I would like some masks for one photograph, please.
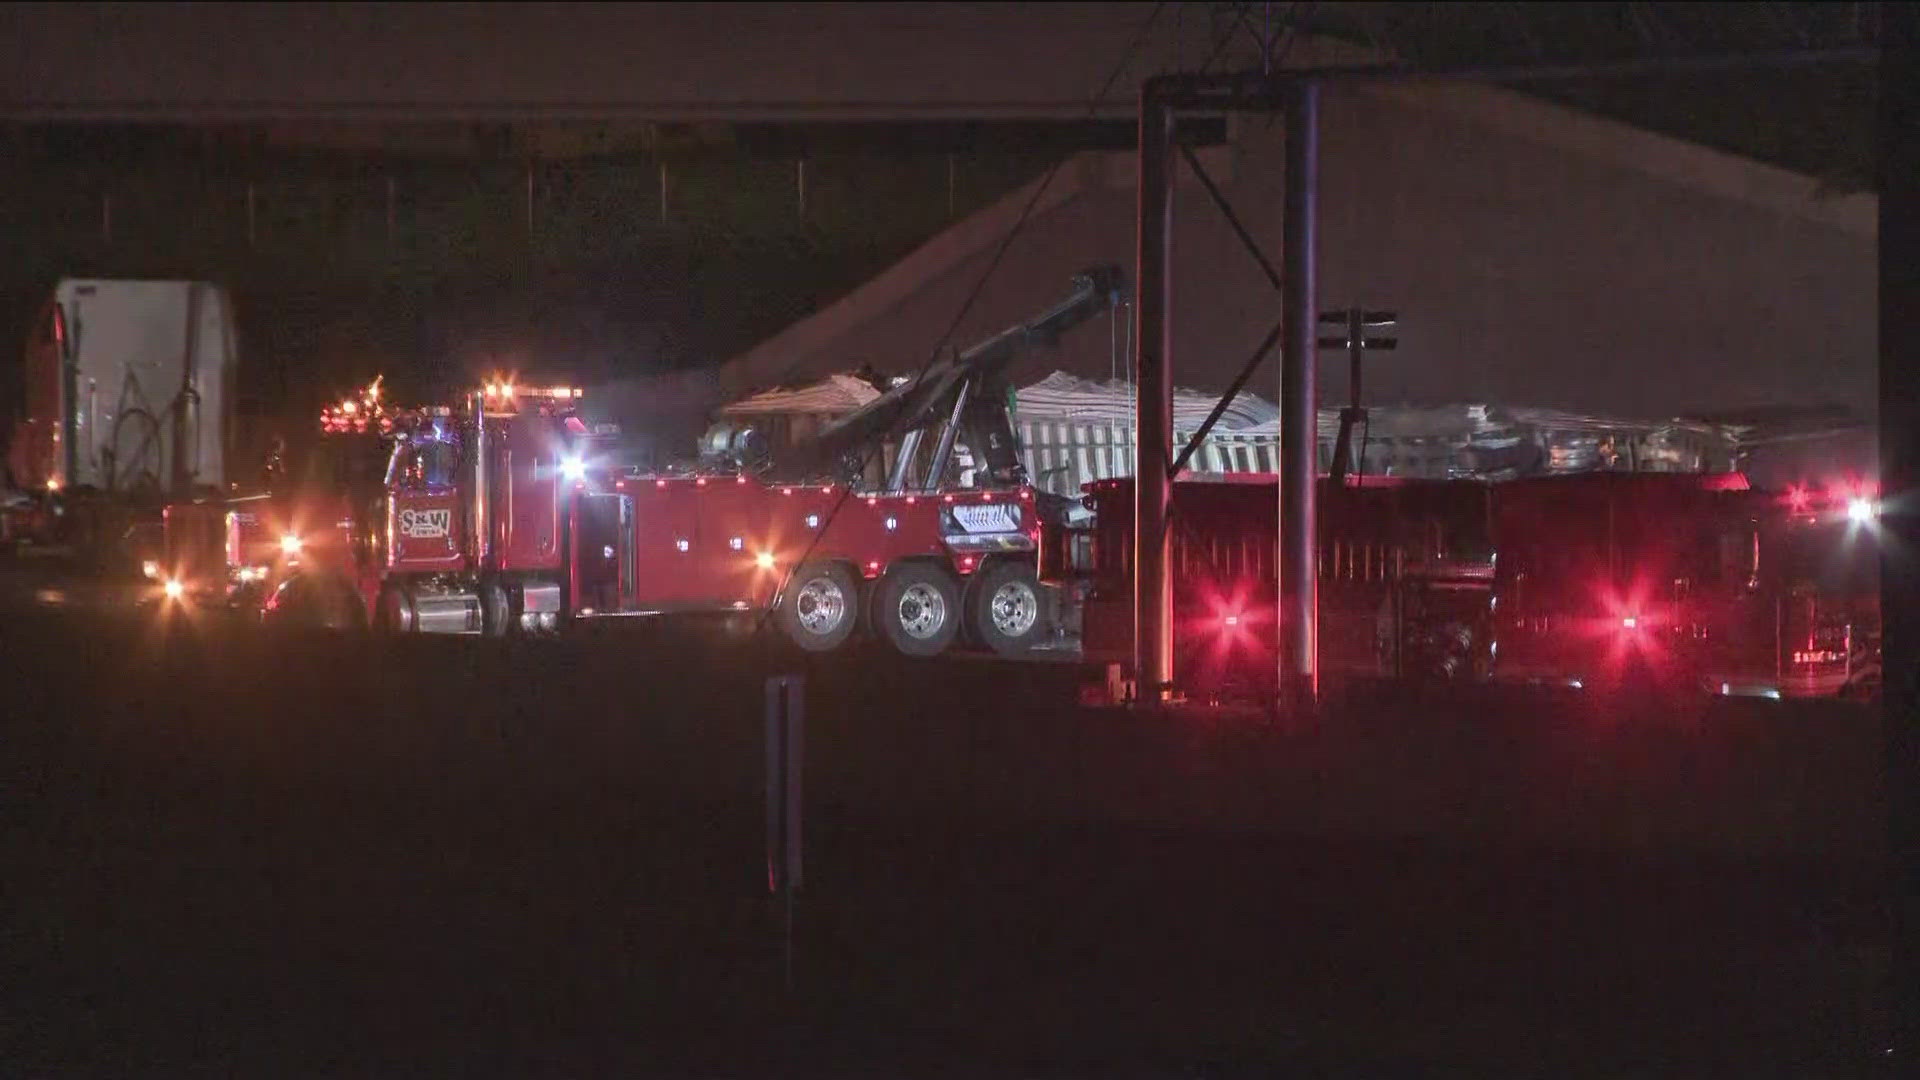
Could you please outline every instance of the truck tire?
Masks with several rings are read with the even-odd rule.
[[[506,637],[513,629],[514,618],[511,604],[505,589],[497,581],[481,585],[478,595],[481,610],[482,632],[484,637],[497,638]]]
[[[851,636],[858,622],[859,590],[853,575],[844,568],[833,564],[818,563],[801,566],[794,574],[780,600],[778,621],[792,641],[807,652],[825,652],[838,648]]]
[[[925,657],[937,655],[949,647],[957,635],[963,616],[959,586],[953,575],[941,567],[927,564],[909,563],[890,571],[879,583],[874,599],[873,620],[879,634],[903,655]]]
[[[383,634],[404,634],[414,632],[416,626],[412,602],[405,589],[396,584],[389,583],[383,587],[380,593],[374,615],[375,631]]]
[[[1002,656],[1019,656],[1030,652],[1050,637],[1052,626],[1050,598],[1030,567],[1020,562],[1001,561],[990,564],[976,575],[967,593],[967,625],[974,640]]]
[[[285,586],[275,610],[275,622],[281,626],[305,629],[352,630],[358,624],[353,607],[353,598],[344,586],[338,586],[331,582],[302,577],[293,579]]]

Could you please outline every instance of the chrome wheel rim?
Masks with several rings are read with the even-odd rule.
[[[795,612],[798,623],[808,634],[823,635],[831,633],[840,626],[846,615],[847,606],[844,591],[831,578],[819,577],[808,580],[795,595]]]
[[[914,583],[901,592],[897,607],[897,621],[902,631],[917,640],[925,640],[937,634],[945,624],[947,619],[946,602],[939,590],[925,583]]]
[[[1038,600],[1032,587],[1023,582],[1005,583],[994,592],[989,603],[989,615],[993,628],[999,633],[1010,638],[1019,638],[1030,632],[1038,620]]]

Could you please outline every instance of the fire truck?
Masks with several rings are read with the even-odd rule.
[[[1517,481],[1500,488],[1496,526],[1500,557],[1495,580],[1497,673],[1502,677],[1585,686],[1646,688],[1756,697],[1871,696],[1879,675],[1878,538],[1876,503],[1869,489],[1850,483],[1825,492],[1752,490],[1742,475],[1602,474]]]
[[[1877,495],[1871,484],[1849,479],[1821,489],[1798,486],[1760,500],[1754,515],[1761,555],[1753,598],[1735,626],[1747,642],[1736,654],[1741,661],[1707,673],[1720,679],[1719,692],[1867,698],[1878,694],[1881,672],[1879,564],[1881,544]]]
[[[459,406],[386,412],[374,394],[340,403],[322,418],[332,434],[372,440],[385,451],[380,473],[360,467],[366,449],[321,452],[311,480],[253,498],[170,506],[165,593],[170,599],[255,611],[268,622],[413,633],[538,634],[583,621],[652,615],[713,614],[770,617],[801,649],[838,649],[863,627],[906,656],[934,656],[962,639],[1007,655],[1030,651],[1053,635],[1053,608],[1033,566],[1044,502],[1025,481],[1006,414],[1005,369],[1013,359],[1105,308],[1119,291],[1117,272],[1101,269],[1078,276],[1068,297],[1035,317],[899,383],[781,462],[752,429],[717,429],[692,467],[653,473],[619,466],[608,453],[613,430],[590,426],[579,416],[580,390],[493,379]],[[900,433],[899,458],[884,487],[862,489],[856,480],[876,437]],[[961,442],[983,460],[974,488],[946,482]],[[923,459],[924,435],[938,428],[938,439]]]
[[[1603,472],[1501,482],[1323,476],[1319,493],[1320,668],[1324,674],[1545,683],[1578,689],[1782,697],[1871,694],[1879,676],[1876,517],[1870,493],[1853,486],[1828,494],[1755,492],[1740,474],[1646,474]],[[1183,478],[1175,484],[1172,512],[1175,666],[1183,692],[1198,699],[1265,699],[1276,689],[1277,481],[1270,474]],[[1088,659],[1122,663],[1132,658],[1132,482],[1108,479],[1087,486],[1096,521],[1083,554],[1072,552],[1070,535],[1042,556],[1048,580],[1085,582],[1084,641]]]
[[[1331,673],[1467,678],[1485,671],[1483,629],[1492,585],[1490,539],[1491,489],[1487,484],[1365,476],[1321,477],[1318,495],[1320,644],[1321,668]],[[1277,595],[1278,481],[1272,474],[1183,475],[1175,482],[1171,509],[1175,668],[1184,693],[1203,700],[1264,699],[1277,690]],[[1080,553],[1066,550],[1075,538],[1063,531],[1043,556],[1046,577],[1062,585],[1081,578],[1085,595],[1081,620],[1085,658],[1111,664],[1133,656],[1133,479],[1117,478],[1089,483],[1086,500],[1095,522]]]
[[[1762,601],[1760,526],[1766,503],[1739,473],[1702,475],[1601,472],[1591,474],[1520,479],[1501,485],[1494,528],[1500,543],[1495,571],[1494,670],[1501,679],[1612,689],[1634,686],[1689,690],[1718,668],[1739,664],[1750,648],[1744,637],[1749,607]]]

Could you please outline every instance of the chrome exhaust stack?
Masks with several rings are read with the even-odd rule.
[[[485,398],[477,391],[470,395],[469,403],[472,431],[468,449],[469,463],[466,471],[472,487],[468,517],[466,548],[473,569],[478,572],[487,569],[490,562],[489,478],[487,466],[489,451],[486,427]]]

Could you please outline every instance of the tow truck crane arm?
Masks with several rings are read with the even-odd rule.
[[[963,436],[968,446],[984,457],[988,470],[998,483],[1015,484],[1025,481],[1009,416],[1005,371],[1014,360],[1033,350],[1051,347],[1060,335],[1119,303],[1125,297],[1125,278],[1118,267],[1106,264],[1076,274],[1070,294],[1046,310],[963,351],[937,360],[917,378],[901,380],[873,401],[829,425],[801,449],[795,464],[807,470],[830,468],[849,454],[897,432],[904,432],[900,460],[888,487],[905,488],[907,469],[926,429],[941,421],[947,421],[921,487],[928,491],[938,486],[946,473],[956,438]]]

